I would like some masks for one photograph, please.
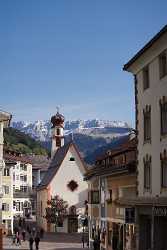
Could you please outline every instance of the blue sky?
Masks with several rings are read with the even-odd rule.
[[[163,0],[156,1],[144,0],[137,1],[133,0],[122,1],[102,0],[27,0],[6,0],[0,2],[0,55],[0,108],[12,112],[14,120],[26,120],[49,119],[52,114],[56,112],[56,107],[58,104],[67,119],[83,119],[96,118],[116,120],[124,120],[134,125],[134,100],[133,77],[128,73],[122,71],[123,65],[154,35],[167,23],[167,17],[166,13],[167,5],[167,1]]]

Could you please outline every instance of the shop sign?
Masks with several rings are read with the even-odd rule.
[[[161,217],[166,216],[167,216],[167,207],[153,207],[153,215],[156,216],[163,216]]]
[[[135,208],[131,207],[133,208],[125,208],[125,223],[127,224],[131,224],[135,223]]]

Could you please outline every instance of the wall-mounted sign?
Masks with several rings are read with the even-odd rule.
[[[133,208],[125,208],[125,223],[127,224],[131,224],[135,223],[135,208],[131,207]]]
[[[160,207],[156,206],[154,207],[153,208],[153,215],[156,216],[167,216],[167,207],[162,207],[164,206]]]

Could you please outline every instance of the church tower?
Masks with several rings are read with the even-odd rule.
[[[59,113],[59,111],[57,111],[56,115],[55,115],[51,117],[52,129],[52,144],[51,153],[51,157],[52,159],[55,154],[58,148],[62,147],[63,145],[64,147],[64,116]]]

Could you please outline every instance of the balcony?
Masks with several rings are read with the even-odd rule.
[[[15,190],[13,193],[13,197],[16,198],[34,198],[32,197],[36,196],[36,190],[32,189],[28,189],[27,191],[23,191],[17,190],[19,191]]]

